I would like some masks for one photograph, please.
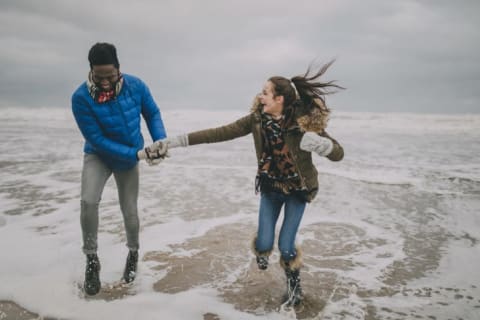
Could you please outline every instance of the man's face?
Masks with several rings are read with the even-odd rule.
[[[91,72],[92,72],[92,81],[100,88],[104,91],[112,90],[115,84],[119,78],[119,70],[112,64],[105,65],[93,65]]]

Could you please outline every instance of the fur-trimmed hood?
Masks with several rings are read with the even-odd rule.
[[[295,110],[295,115],[294,113],[295,120],[299,127],[303,132],[313,132],[320,133],[324,132],[327,126],[328,118],[328,114],[321,113],[320,107],[316,107],[312,110],[307,111],[305,110]],[[256,112],[260,113],[262,108],[262,104],[261,104],[258,96],[256,96],[253,101],[250,111],[252,113]],[[315,99],[315,106],[324,105],[323,101],[319,99]]]

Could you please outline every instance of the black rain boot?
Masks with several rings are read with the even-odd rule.
[[[138,251],[129,251],[127,258],[124,272],[123,277],[126,283],[130,283],[130,282],[134,281],[136,275],[138,258]]]
[[[287,291],[284,299],[284,303],[289,306],[298,306],[303,299],[303,294],[302,289],[300,283],[300,270],[303,264],[302,261],[302,250],[296,246],[296,253],[293,258],[286,262],[281,256],[280,261],[280,266],[284,269],[286,276],[287,287]]]
[[[259,269],[264,270],[266,270],[268,268],[269,262],[269,256],[258,256],[257,254],[256,259],[256,261]]]
[[[87,254],[87,259],[85,275],[84,290],[89,295],[96,295],[100,291],[101,285],[99,274],[101,268],[99,260],[97,254]]]
[[[261,270],[265,270],[268,268],[269,262],[269,257],[273,251],[269,250],[270,251],[259,252],[256,248],[256,238],[255,236],[252,240],[251,247],[253,253],[255,254],[258,267]]]
[[[286,295],[284,301],[290,306],[298,306],[303,299],[303,294],[302,289],[300,283],[300,274],[299,269],[293,269],[295,270],[290,269],[287,264],[287,268],[285,270],[287,286],[287,290]]]

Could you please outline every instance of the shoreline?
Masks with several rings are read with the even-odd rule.
[[[36,320],[40,319],[45,320],[59,320],[59,319],[48,317],[43,317],[24,308],[15,302],[10,300],[0,300],[0,319],[5,320]]]

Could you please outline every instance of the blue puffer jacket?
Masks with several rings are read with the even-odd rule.
[[[85,139],[84,152],[98,155],[110,169],[115,171],[126,170],[134,167],[138,163],[136,152],[144,147],[144,141],[141,131],[141,114],[144,118],[153,141],[165,138],[166,134],[160,112],[146,84],[138,78],[131,75],[123,74],[123,84],[120,92],[116,98],[105,103],[96,103],[90,94],[85,81],[72,95],[72,110],[78,126]]]

